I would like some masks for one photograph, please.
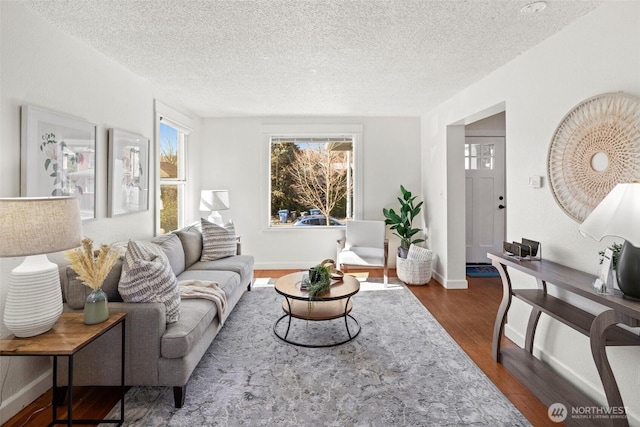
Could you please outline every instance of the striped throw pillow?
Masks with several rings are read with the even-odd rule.
[[[230,256],[236,255],[237,248],[236,235],[233,223],[231,221],[223,226],[217,225],[203,218],[201,219],[203,242],[203,249],[200,261],[211,261]]]
[[[160,302],[164,304],[166,309],[166,323],[176,323],[180,316],[180,297],[177,279],[170,265],[157,259],[156,255],[152,254],[134,241],[129,241],[125,255],[121,277],[118,286],[118,290],[124,302],[138,303],[143,302]]]

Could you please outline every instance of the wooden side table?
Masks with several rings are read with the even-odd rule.
[[[124,421],[125,367],[125,321],[126,313],[112,313],[106,321],[93,325],[84,325],[82,313],[63,313],[51,330],[43,334],[27,338],[12,338],[0,340],[0,356],[48,356],[53,357],[53,386],[52,409],[52,422],[48,425],[65,424],[71,426],[74,422],[86,424],[114,423],[120,426]],[[73,420],[72,413],[73,397],[73,359],[75,354],[83,348],[113,328],[120,323],[122,332],[121,349],[121,407],[119,419],[101,420]],[[67,419],[57,419],[57,412],[57,359],[60,356],[68,357],[68,412]]]

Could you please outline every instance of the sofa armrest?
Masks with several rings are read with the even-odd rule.
[[[125,384],[130,385],[158,385],[158,361],[160,357],[160,346],[161,338],[166,329],[166,310],[163,303],[137,303],[109,302],[109,311],[113,313],[118,312],[127,312],[126,322],[126,347]],[[93,342],[79,352],[74,358],[74,385],[90,385],[103,386],[120,384],[120,365],[121,327],[116,327]],[[67,363],[66,358],[59,358],[58,369],[58,385],[66,385],[67,373]]]

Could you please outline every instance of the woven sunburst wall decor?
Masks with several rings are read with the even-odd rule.
[[[565,213],[575,220],[581,223],[617,183],[640,181],[640,99],[623,93],[611,93],[596,96],[583,101],[565,116],[555,131],[548,153],[548,177],[553,196]]]

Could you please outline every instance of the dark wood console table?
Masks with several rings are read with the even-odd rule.
[[[623,298],[619,290],[612,295],[596,294],[592,286],[595,276],[546,260],[519,260],[508,255],[491,253],[487,255],[499,272],[503,282],[503,295],[494,326],[492,354],[494,360],[501,363],[510,371],[544,403],[548,406],[554,403],[563,403],[570,414],[564,422],[569,425],[601,425],[628,426],[627,416],[619,416],[619,409],[624,410],[624,405],[606,353],[606,346],[640,346],[640,336],[617,325],[622,324],[632,327],[640,327],[640,303]],[[571,407],[601,407],[558,375],[532,354],[536,328],[542,312],[589,337],[592,355],[603,385],[609,408],[615,408],[615,415],[607,419],[590,418],[571,419]],[[508,312],[513,296],[532,306],[526,332],[524,349],[501,349],[500,344]],[[607,308],[598,315],[594,315],[547,293],[547,282],[571,293],[603,305]],[[513,289],[507,267],[517,270],[534,277],[538,285],[538,289]]]

